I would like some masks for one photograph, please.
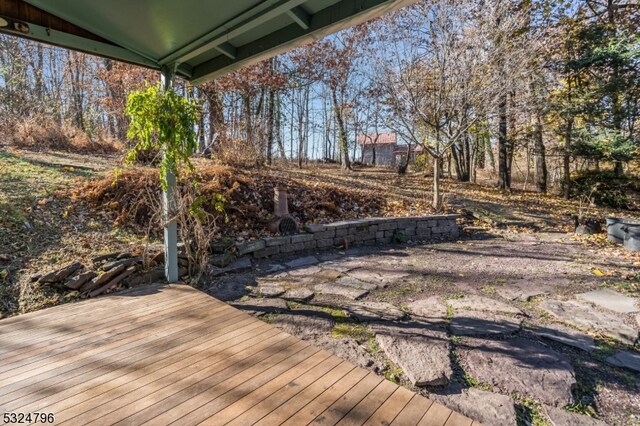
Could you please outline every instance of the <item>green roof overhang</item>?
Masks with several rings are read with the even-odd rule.
[[[365,21],[416,1],[414,0],[135,0],[0,0],[0,23],[7,21],[0,31],[71,49],[131,63],[154,69],[171,68],[180,76],[194,83],[200,83],[322,37],[339,30]]]

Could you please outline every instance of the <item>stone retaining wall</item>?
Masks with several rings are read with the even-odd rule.
[[[352,246],[365,245],[387,244],[412,240],[450,239],[459,237],[459,230],[456,220],[460,215],[438,215],[436,216],[373,218],[345,221],[328,224],[314,224],[305,226],[304,233],[290,236],[276,237],[270,237],[248,242],[238,246],[238,256],[251,254],[256,258],[262,258],[280,254],[285,254],[310,251],[348,244]]]

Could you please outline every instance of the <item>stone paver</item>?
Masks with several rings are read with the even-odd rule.
[[[254,277],[249,275],[235,275],[228,277],[221,280],[207,289],[208,293],[222,301],[229,301],[238,299],[248,292],[246,286],[255,286],[256,282]]]
[[[310,289],[303,287],[298,288],[287,290],[282,297],[287,300],[299,302],[304,302],[309,300],[314,297],[314,293]]]
[[[559,353],[548,347],[523,338],[496,341],[468,338],[458,345],[461,355],[462,364],[466,373],[479,382],[487,383],[500,389],[504,392],[516,392],[525,396],[529,396],[552,406],[563,406],[573,401],[572,389],[576,384],[575,373],[568,359]]]
[[[522,314],[521,310],[515,307],[501,301],[482,296],[474,295],[465,295],[464,297],[457,299],[450,299],[446,301],[450,306],[456,310],[466,310],[485,311],[499,313]]]
[[[342,272],[332,269],[323,269],[317,273],[314,274],[314,278],[315,278],[326,281],[334,281],[340,277],[342,276]]]
[[[284,266],[280,264],[271,264],[266,267],[265,272],[270,274],[273,273],[284,271],[286,269],[285,266]]]
[[[330,283],[322,283],[314,286],[314,291],[322,294],[335,295],[345,297],[349,299],[355,300],[365,296],[369,293],[368,290],[365,290],[341,285]]]
[[[627,351],[623,351],[615,354],[605,359],[606,362],[612,365],[640,372],[640,353]]]
[[[609,337],[616,339],[628,344],[633,345],[638,336],[638,331],[633,328],[628,326],[619,318],[612,314],[603,313],[596,310],[588,304],[574,301],[562,301],[549,299],[542,302],[539,307],[545,311],[568,323],[578,327],[582,327],[602,333]]]
[[[345,276],[336,280],[336,284],[342,285],[359,289],[362,289],[370,291],[374,290],[378,288],[375,284],[373,284],[359,280],[350,276]]]
[[[253,265],[252,264],[251,259],[248,257],[242,257],[238,259],[237,259],[230,264],[230,265],[225,268],[228,272],[236,272],[243,271],[251,269]]]
[[[588,352],[593,352],[596,348],[595,342],[593,338],[579,331],[557,324],[548,324],[550,325],[541,326],[531,329],[531,332],[538,336],[564,344],[570,346],[578,348]]]
[[[415,301],[408,304],[408,307],[413,314],[417,316],[422,320],[432,323],[444,323],[447,319],[447,307],[439,298],[435,296],[428,297],[430,298]]]
[[[444,396],[440,395],[430,394],[431,398],[443,404],[453,410],[461,413],[468,417],[478,421],[486,425],[499,426],[513,426],[517,424],[517,418],[513,401],[509,396],[490,392],[474,388],[468,388],[455,393],[451,393]]]
[[[297,258],[285,263],[285,265],[289,268],[299,268],[303,267],[317,264],[319,262],[317,258],[314,256],[307,256],[305,257]]]
[[[272,298],[278,297],[284,294],[286,290],[282,286],[276,285],[267,285],[261,286],[256,288],[256,293],[261,296],[265,297]]]
[[[336,306],[346,310],[361,322],[382,320],[387,321],[399,321],[406,318],[407,314],[390,303],[384,302],[373,302],[368,301],[364,302],[349,302],[337,303]]]
[[[318,273],[322,270],[321,269],[320,267],[314,265],[314,266],[307,267],[296,269],[289,271],[290,276],[310,276]]]
[[[376,336],[376,340],[388,357],[402,369],[413,385],[418,386],[440,386],[448,384],[452,374],[452,369],[449,354],[450,348],[446,332],[431,329],[414,324],[408,325],[402,325],[394,326],[372,326]]]
[[[608,426],[605,422],[593,418],[589,416],[570,412],[554,407],[544,407],[547,415],[551,421],[553,426]]]
[[[636,304],[639,300],[639,299],[628,297],[621,293],[610,289],[603,288],[585,293],[577,294],[576,296],[581,299],[618,313],[633,313],[640,312],[640,308]]]
[[[475,311],[464,311],[456,313],[451,321],[450,330],[453,335],[470,336],[512,334],[516,332],[520,329],[521,321],[507,316],[491,313]]]
[[[496,293],[507,300],[516,300],[525,302],[535,297],[546,295],[550,293],[553,289],[551,287],[541,283],[537,280],[519,280],[515,282],[509,282],[503,285],[496,286]]]
[[[380,287],[385,288],[389,285],[397,281],[410,275],[409,273],[401,271],[374,270],[367,268],[358,268],[348,272],[348,275],[359,280],[375,284]]]
[[[306,340],[319,336],[327,336],[331,333],[334,323],[328,316],[319,316],[317,312],[311,312],[300,310],[294,310],[287,313],[277,315],[271,322],[271,324],[290,334]]]

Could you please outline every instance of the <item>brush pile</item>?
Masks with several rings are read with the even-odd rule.
[[[220,235],[240,235],[251,238],[267,235],[266,225],[272,219],[274,188],[280,185],[284,186],[288,193],[290,213],[301,223],[321,223],[353,218],[382,215],[386,204],[383,194],[375,194],[357,189],[347,189],[329,184],[279,176],[266,170],[254,169],[250,172],[226,166],[213,165],[209,162],[196,163],[196,172],[189,175],[184,174],[177,186],[184,187],[192,181],[197,182],[197,192],[202,201],[201,207],[210,214],[219,230]],[[86,202],[113,220],[115,226],[124,226],[139,232],[145,232],[150,228],[152,235],[160,233],[159,202],[161,196],[158,170],[151,168],[136,167],[122,170],[118,175],[112,174],[102,179],[88,182],[73,189],[72,193],[74,200]],[[217,195],[222,197],[224,212],[216,211],[213,201]]]

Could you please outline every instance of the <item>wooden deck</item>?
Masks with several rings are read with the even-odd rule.
[[[302,425],[311,423],[323,425],[397,425],[468,426],[477,424],[457,413],[368,372],[194,289],[181,285],[155,285],[133,291],[53,308],[0,321],[0,413],[54,413],[56,424],[98,425],[107,424],[129,425],[164,424]]]

